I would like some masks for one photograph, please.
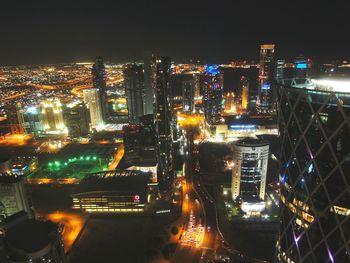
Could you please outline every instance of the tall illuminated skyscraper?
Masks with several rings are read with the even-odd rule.
[[[154,94],[155,85],[156,63],[156,59],[154,55],[150,52],[145,52],[144,55],[144,74],[145,96],[145,114],[154,114],[155,92]]]
[[[129,122],[134,124],[139,123],[139,118],[144,115],[145,110],[146,106],[145,96],[144,83],[144,79],[143,66],[134,64],[125,69],[124,72],[125,88],[126,92],[128,109]]]
[[[263,44],[260,48],[260,56],[259,79],[259,100],[260,104],[259,105],[259,113],[269,113],[274,110],[273,89],[273,81],[274,77],[273,73],[274,67],[274,54],[275,44]]]
[[[159,186],[162,191],[166,191],[170,188],[174,181],[173,158],[172,123],[171,94],[170,85],[171,65],[171,61],[169,57],[163,57],[156,62],[155,96],[155,122],[157,138],[158,143],[157,143],[158,175]]]
[[[223,109],[222,101],[223,97],[223,75],[217,65],[206,65],[205,83],[204,98],[204,113],[206,120],[209,124],[214,124],[219,121],[220,114]]]
[[[99,96],[99,102],[101,111],[102,119],[105,123],[108,116],[108,103],[106,89],[106,72],[104,64],[103,59],[102,57],[97,57],[94,64],[93,65],[92,70],[92,74],[93,88],[98,90]]]
[[[89,108],[91,123],[91,128],[95,128],[104,124],[102,116],[102,112],[101,107],[99,96],[99,90],[97,89],[84,89],[83,91],[84,101],[88,108]]]
[[[350,158],[350,125],[349,121],[350,113],[350,83],[337,80],[318,80],[313,83],[305,79],[303,85],[300,78],[297,82],[293,79],[277,86],[278,104],[279,108],[278,113],[281,149],[280,184],[280,228],[277,246],[277,258],[281,262],[350,262]]]
[[[59,99],[49,99],[44,101],[40,103],[41,109],[41,113],[43,121],[43,127],[45,132],[48,133],[67,133],[67,129],[65,125],[63,120],[62,105]]]
[[[183,112],[188,112],[192,113],[194,110],[194,81],[192,80],[186,80],[182,82],[182,89],[183,107]]]
[[[284,59],[280,59],[276,61],[276,65],[275,76],[276,81],[279,82],[284,78],[284,69],[285,61]]]
[[[249,80],[244,76],[242,76],[240,80],[241,94],[241,106],[243,111],[247,111],[249,102]]]

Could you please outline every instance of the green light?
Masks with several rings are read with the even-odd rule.
[[[95,156],[94,155],[93,160],[96,160],[98,158]]]
[[[48,165],[51,166],[52,166],[52,165],[51,161]]]
[[[55,161],[55,165],[58,166],[61,164],[57,161]]]
[[[66,162],[63,164],[66,166],[69,164]]]
[[[83,156],[82,157],[81,155],[80,160],[83,160]]]
[[[89,155],[87,158],[86,156],[86,160],[90,160],[90,159]]]

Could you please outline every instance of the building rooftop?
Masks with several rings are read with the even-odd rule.
[[[265,140],[250,138],[244,138],[244,139],[236,141],[235,144],[237,146],[255,147],[268,146],[269,144],[269,142]]]
[[[141,171],[133,170],[117,170],[113,171],[107,171],[89,175],[82,180],[79,185],[76,195],[79,195],[100,192],[112,192],[118,194],[132,194],[136,193],[142,196],[146,196],[148,189],[148,184],[150,181],[150,175]]]

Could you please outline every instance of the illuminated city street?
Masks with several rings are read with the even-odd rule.
[[[44,215],[39,215],[45,217],[53,222],[62,224],[63,226],[63,239],[65,252],[68,252],[72,247],[75,241],[82,230],[85,224],[87,219],[86,216],[84,216],[77,214],[73,214],[65,212],[56,212]]]
[[[275,0],[259,1],[108,1],[89,3],[73,1],[46,1],[44,5],[36,1],[3,1],[1,14],[0,69],[0,263],[315,263],[350,263],[350,39],[346,31],[350,10],[350,1],[279,1]]]

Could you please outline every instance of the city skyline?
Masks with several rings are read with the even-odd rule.
[[[170,4],[153,0],[140,3],[107,3],[98,5],[61,2],[57,3],[25,3],[16,6],[7,2],[3,8],[9,11],[0,17],[2,27],[0,32],[4,37],[0,45],[1,65],[43,64],[50,63],[63,63],[77,61],[91,61],[98,56],[103,56],[108,61],[122,62],[137,59],[142,59],[144,51],[152,51],[158,54],[171,56],[175,61],[184,61],[190,59],[198,59],[210,63],[224,62],[235,59],[258,59],[259,55],[256,50],[259,45],[265,43],[276,43],[276,57],[294,57],[300,54],[320,60],[337,59],[347,59],[350,55],[346,48],[350,43],[342,28],[346,23],[346,13],[350,5],[341,0],[331,4],[320,2],[316,4],[300,1],[268,1],[263,3],[250,1],[240,1],[233,3],[202,1],[178,1]],[[286,9],[291,17],[285,17]],[[215,38],[211,33],[215,31]]]

